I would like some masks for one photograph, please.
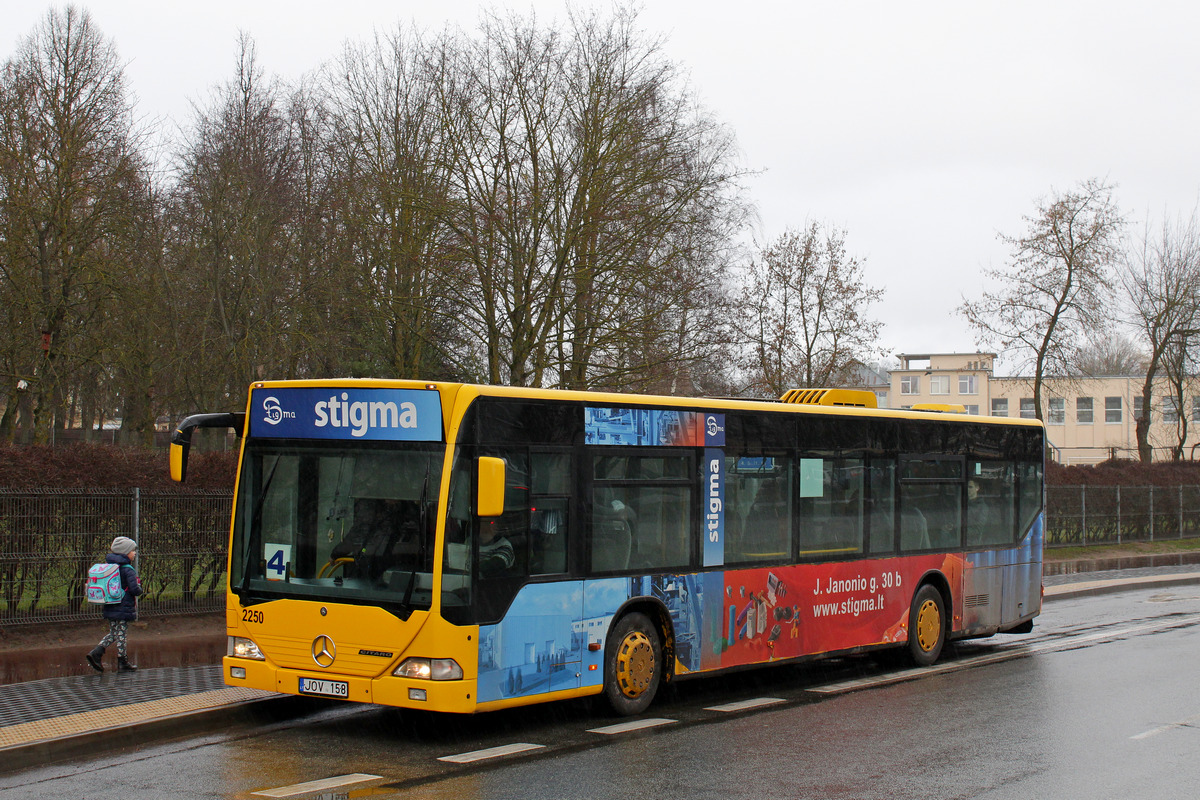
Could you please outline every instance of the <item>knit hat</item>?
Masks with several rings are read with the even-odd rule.
[[[133,539],[123,536],[118,536],[113,541],[111,547],[111,552],[123,555],[127,555],[131,552],[137,549],[137,544]]]

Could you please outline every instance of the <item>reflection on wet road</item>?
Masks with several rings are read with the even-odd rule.
[[[1200,767],[1193,756],[1200,741],[1200,686],[1193,666],[1200,656],[1200,588],[1182,587],[1054,602],[1031,634],[959,643],[943,665],[921,670],[898,669],[867,657],[782,667],[672,685],[633,729],[582,700],[471,717],[450,717],[332,703],[302,720],[283,720],[252,731],[145,748],[114,759],[87,761],[0,777],[0,796],[122,798],[140,794],[203,797],[601,798],[633,796],[707,798],[773,797],[956,798],[1191,796],[1182,787],[1200,784]]]

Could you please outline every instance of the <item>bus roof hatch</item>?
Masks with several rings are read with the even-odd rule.
[[[866,408],[877,408],[877,399],[875,393],[867,390],[839,389],[793,389],[785,393],[779,400],[784,403],[805,404],[828,406],[848,406]]]

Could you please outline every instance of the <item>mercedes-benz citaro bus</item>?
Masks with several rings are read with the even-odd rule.
[[[969,416],[950,406],[905,411],[877,409],[873,393],[844,390],[794,390],[777,402],[647,396],[408,381],[347,379],[254,383],[244,413],[193,415],[182,422],[172,439],[172,475],[182,481],[193,429],[231,426],[242,438],[228,555],[226,684],[437,711],[467,713],[601,693],[622,714],[641,713],[664,682],[726,670],[886,648],[904,648],[920,666],[934,663],[948,640],[1030,631],[1041,606],[1044,428],[1037,420]]]

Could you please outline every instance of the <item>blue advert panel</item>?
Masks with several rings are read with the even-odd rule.
[[[291,388],[257,389],[252,392],[250,411],[250,435],[255,437],[381,441],[440,441],[442,437],[442,418],[439,392],[432,390],[322,387],[318,388]]]
[[[704,533],[703,566],[718,566],[724,564],[725,532],[724,515],[725,493],[725,463],[723,450],[719,448],[705,448],[703,465],[704,515],[703,529]]]
[[[585,407],[585,439],[587,444],[600,445],[647,446],[698,446],[723,447],[725,443],[725,414],[659,409],[604,407]]]

